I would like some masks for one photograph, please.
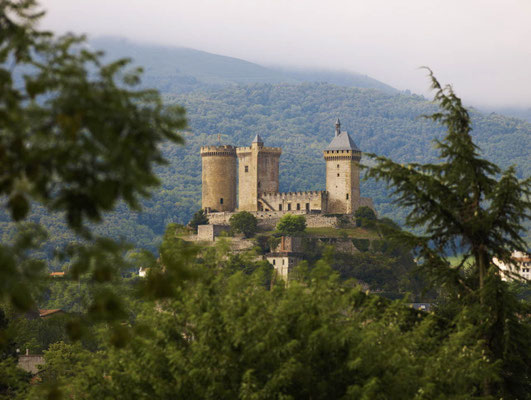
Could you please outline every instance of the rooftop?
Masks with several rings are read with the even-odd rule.
[[[359,151],[359,149],[350,136],[345,130],[333,138],[333,139],[325,150],[354,150]]]

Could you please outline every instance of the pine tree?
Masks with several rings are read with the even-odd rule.
[[[500,364],[501,381],[486,376],[480,386],[484,395],[498,394],[512,398],[526,398],[531,391],[530,377],[531,355],[530,329],[524,304],[518,303],[501,278],[498,269],[492,262],[493,256],[508,263],[513,250],[525,251],[526,245],[521,236],[525,221],[529,219],[531,179],[518,180],[513,166],[502,172],[499,167],[482,157],[470,134],[472,127],[470,115],[450,86],[442,87],[429,69],[432,87],[436,92],[434,99],[441,111],[426,117],[445,126],[447,131],[443,139],[435,141],[441,162],[430,164],[398,164],[387,158],[371,155],[377,165],[368,171],[367,177],[386,181],[396,197],[396,203],[409,209],[406,222],[409,227],[423,230],[424,234],[397,233],[401,238],[417,249],[421,267],[432,279],[434,283],[459,300],[454,316],[456,320],[472,315],[478,327],[477,339],[483,341],[487,358],[494,364]],[[461,260],[457,268],[450,265],[447,255],[461,253]]]

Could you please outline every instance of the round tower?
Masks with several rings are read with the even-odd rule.
[[[236,208],[237,166],[236,150],[233,146],[227,145],[221,146],[207,146],[201,147],[200,152],[202,160],[202,208],[211,211],[234,211]]]

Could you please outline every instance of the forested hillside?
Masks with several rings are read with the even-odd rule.
[[[433,112],[435,108],[422,97],[401,94],[391,95],[376,90],[348,88],[325,84],[304,84],[300,85],[258,85],[169,97],[168,101],[183,105],[187,110],[192,132],[186,136],[187,143],[185,148],[174,148],[172,167],[164,171],[165,181],[179,180],[166,188],[197,182],[199,197],[200,169],[199,146],[207,144],[216,144],[218,132],[223,144],[248,145],[256,133],[260,133],[267,145],[282,147],[280,186],[282,191],[312,190],[325,189],[325,168],[322,151],[333,137],[333,123],[338,116],[341,120],[343,130],[347,130],[358,145],[363,151],[388,156],[400,161],[419,162],[432,161],[435,153],[432,141],[442,132],[436,125],[420,116]],[[528,176],[531,168],[529,153],[531,142],[531,125],[522,121],[493,114],[489,115],[473,112],[475,139],[487,157],[505,167],[516,163],[520,176]],[[379,211],[385,215],[398,216],[382,187],[365,181],[362,185],[363,195],[374,197]]]
[[[167,102],[182,105],[186,108],[190,129],[185,135],[186,146],[166,145],[163,152],[171,163],[157,170],[163,185],[154,191],[152,198],[143,202],[143,212],[134,214],[121,205],[96,231],[117,237],[121,236],[147,248],[155,249],[157,241],[168,222],[186,223],[194,211],[200,208],[201,186],[201,162],[199,154],[199,146],[218,143],[218,133],[223,144],[248,145],[258,132],[268,146],[282,146],[280,191],[325,190],[325,164],[321,153],[333,136],[335,118],[340,117],[343,130],[347,130],[362,151],[388,156],[403,162],[425,162],[433,159],[435,153],[432,141],[440,135],[442,129],[420,116],[435,111],[434,105],[419,96],[400,94],[387,94],[377,90],[349,88],[316,83],[312,84],[260,84],[166,96]],[[473,112],[474,138],[486,156],[503,167],[516,164],[520,178],[531,173],[531,124],[519,120],[498,115]],[[374,198],[379,214],[399,220],[404,214],[393,205],[384,187],[371,182],[362,182],[362,194]],[[67,231],[57,218],[48,217],[42,209],[36,209],[33,218],[49,227],[55,243],[48,243],[50,252],[58,242],[69,241]],[[2,216],[3,241],[8,238],[11,226],[6,216]]]

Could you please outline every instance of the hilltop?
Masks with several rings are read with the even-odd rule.
[[[283,67],[267,67],[241,59],[188,48],[136,43],[123,38],[111,37],[100,37],[90,41],[92,48],[104,50],[108,59],[125,58],[131,58],[134,65],[144,67],[143,86],[156,88],[163,93],[178,93],[215,88],[232,85],[263,83],[287,83],[324,82],[349,87],[372,88],[389,93],[397,93],[397,90],[384,83],[365,75],[344,71],[336,71],[313,69],[299,69]]]

